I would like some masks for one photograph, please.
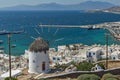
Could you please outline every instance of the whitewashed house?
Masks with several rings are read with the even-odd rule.
[[[52,62],[57,63],[58,63],[62,61],[62,56],[58,55],[54,56],[52,56]]]
[[[72,56],[72,60],[75,62],[81,62],[86,60],[86,58],[81,55],[74,55],[76,56]]]
[[[112,54],[111,52],[111,60],[119,60],[120,58],[120,51],[116,50],[118,51],[114,51]]]
[[[95,62],[101,59],[102,51],[103,50],[99,47],[95,47],[86,51],[86,58],[88,62]]]
[[[62,52],[61,53],[65,51],[66,47],[67,46],[62,45],[64,46],[58,46],[58,52]]]
[[[28,51],[29,55],[29,67],[28,72],[31,73],[38,73],[47,72],[49,69],[49,58],[48,51],[49,47],[47,43],[48,42],[46,42],[41,38],[37,38],[30,46]]]
[[[90,70],[95,71],[103,71],[105,69],[101,69],[103,68],[97,64],[96,63],[95,67],[94,67]]]

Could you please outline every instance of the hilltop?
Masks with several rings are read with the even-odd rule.
[[[71,4],[67,5],[63,4],[65,5],[61,4],[55,3],[50,3],[35,5],[20,5],[9,7],[1,8],[0,10],[16,10],[14,11],[19,10],[17,11],[22,10],[89,10],[98,9],[102,9],[109,8],[114,6],[115,5],[107,2],[95,1],[87,1],[85,2],[80,3],[76,4]]]

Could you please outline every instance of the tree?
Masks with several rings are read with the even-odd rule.
[[[18,79],[13,77],[9,78],[11,77],[6,77],[5,80],[16,80]]]
[[[85,61],[84,61],[82,62],[81,62],[77,64],[74,63],[73,65],[76,66],[78,71],[91,71],[91,69],[94,65],[91,63],[89,63]]]

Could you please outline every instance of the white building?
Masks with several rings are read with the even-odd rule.
[[[105,69],[101,69],[103,68],[97,64],[96,63],[95,67],[94,67],[90,70],[95,71],[103,71]]]
[[[62,62],[62,56],[58,55],[54,56],[52,56],[52,60],[55,64],[56,63]]]
[[[114,60],[119,60],[120,58],[120,51],[113,51],[115,52],[111,53],[111,59]]]
[[[49,47],[47,43],[48,42],[46,42],[41,38],[37,38],[30,46],[29,51],[28,49],[29,57],[29,68],[28,72],[31,73],[36,73],[47,72],[49,69],[49,58],[48,51]]]
[[[58,46],[58,52],[64,52],[66,48],[66,46],[62,45],[64,46]]]
[[[94,47],[94,48],[87,50],[86,54],[86,58],[88,62],[95,62],[99,60],[100,58],[101,60],[102,50],[100,47]]]
[[[72,57],[72,60],[75,62],[81,62],[86,60],[86,58],[81,55],[76,55]]]

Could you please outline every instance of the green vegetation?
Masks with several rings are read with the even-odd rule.
[[[18,80],[16,78],[10,77],[12,78],[8,77],[4,79],[7,80]]]
[[[109,79],[105,79],[108,80],[119,80],[115,78],[107,78]]]
[[[42,78],[40,79],[38,80],[47,80],[49,79]]]
[[[42,78],[38,80],[120,80],[119,77],[120,79],[120,75],[113,75],[109,73],[105,74],[104,74],[101,79],[99,76],[98,76],[94,74],[83,74],[79,76],[76,78],[56,78],[52,79],[54,78],[48,79],[46,79]]]
[[[91,63],[89,63],[85,61],[82,62],[78,63],[76,63],[72,62],[73,65],[76,66],[78,71],[91,71],[91,68],[95,66]]]
[[[66,64],[61,64],[63,65],[57,64],[54,66],[58,69],[64,70],[69,66]]]
[[[101,80],[118,80],[117,77],[109,73],[105,74],[104,74]]]
[[[100,63],[97,64],[103,69],[105,69],[105,68],[104,64]]]
[[[94,74],[82,74],[84,75],[80,75],[77,79],[78,80],[100,80],[100,77]]]

